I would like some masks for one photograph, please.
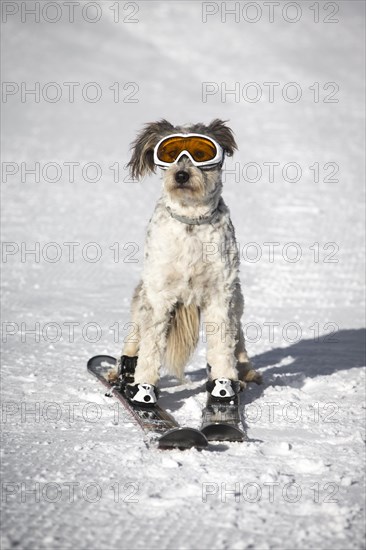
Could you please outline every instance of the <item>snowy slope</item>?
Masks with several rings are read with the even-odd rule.
[[[56,103],[14,93],[3,105],[3,162],[18,172],[2,179],[3,300],[2,423],[2,549],[127,548],[206,549],[358,549],[364,547],[364,301],[364,59],[361,45],[364,34],[364,2],[337,2],[339,23],[324,23],[332,8],[319,2],[320,22],[315,24],[313,2],[301,2],[302,16],[296,24],[284,20],[282,2],[272,24],[265,10],[257,24],[215,14],[202,23],[202,3],[197,1],[120,3],[120,22],[113,21],[116,2],[98,2],[102,16],[96,24],[84,20],[80,6],[75,8],[75,21],[69,24],[63,3],[60,21],[34,23],[30,15],[23,24],[20,11],[2,24],[3,80],[29,87],[56,82],[63,94]],[[245,325],[250,355],[266,380],[262,387],[249,388],[243,398],[243,412],[251,442],[212,445],[208,451],[164,452],[146,449],[139,430],[86,372],[86,360],[96,353],[118,354],[126,331],[130,298],[141,271],[144,230],[160,190],[159,175],[134,184],[124,180],[129,144],[143,123],[163,117],[176,123],[229,119],[240,149],[225,167],[240,171],[240,177],[228,172],[223,193],[231,211],[242,256],[241,274],[246,300]],[[182,386],[166,376],[161,381],[162,401],[181,423],[197,427],[205,397],[205,348],[202,340]],[[202,82],[216,83],[219,91],[240,85],[240,97],[215,95],[202,102]],[[242,98],[243,85],[255,81],[263,93],[256,104]],[[303,93],[298,103],[283,100],[282,87],[294,81]],[[83,100],[80,90],[93,81],[103,92],[99,102]],[[291,182],[293,171],[280,175],[288,162],[301,167],[300,181]],[[323,89],[329,81],[338,84],[337,103],[324,102],[334,88]],[[93,183],[94,172],[81,172],[86,163],[96,163],[102,175]],[[20,170],[31,167],[40,162],[40,182]],[[74,103],[68,102],[66,82],[76,82]],[[276,83],[274,102],[269,101],[267,81]],[[248,162],[262,169],[262,177],[256,181]],[[120,101],[116,103],[110,86],[119,82]],[[43,172],[49,162],[58,163],[60,172]],[[271,182],[268,163],[280,163]],[[74,182],[65,163],[76,162]],[[319,82],[320,101],[315,102],[313,84]],[[320,182],[314,181],[315,163],[319,163]],[[120,166],[119,182],[114,181],[115,162]],[[135,91],[137,102],[123,102]],[[50,6],[45,18],[56,17]],[[223,10],[224,3],[210,3]]]

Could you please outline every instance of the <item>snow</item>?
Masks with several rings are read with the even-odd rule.
[[[98,2],[103,16],[96,24],[85,21],[76,6],[74,23],[68,23],[63,4],[61,21],[34,23],[30,15],[23,24],[18,12],[3,23],[3,81],[33,85],[57,82],[63,93],[59,102],[9,96],[3,106],[3,163],[14,162],[19,171],[2,182],[3,257],[2,466],[2,548],[43,549],[89,548],[108,549],[358,549],[364,547],[364,282],[364,109],[364,53],[360,45],[364,32],[364,3],[337,1],[339,23],[327,24],[322,21],[332,10],[320,1],[320,22],[315,24],[313,2],[301,2],[302,18],[293,24],[281,17],[282,3],[272,24],[264,14],[257,24],[211,16],[203,23],[201,1],[120,3],[120,23],[113,23],[112,2]],[[249,443],[218,443],[203,451],[161,451],[146,448],[141,432],[115,401],[105,397],[101,385],[86,374],[86,359],[97,353],[118,354],[127,329],[129,302],[141,270],[144,230],[160,191],[159,175],[137,184],[124,181],[129,145],[143,123],[163,117],[176,123],[229,119],[240,150],[225,166],[242,174],[228,173],[223,195],[230,209],[242,255],[241,275],[246,299],[245,325],[250,355],[265,379],[262,387],[250,387],[243,397],[243,414],[250,439]],[[162,402],[182,424],[198,428],[205,397],[205,349],[203,337],[182,385],[164,375],[161,382]],[[220,92],[202,101],[202,82],[218,83],[219,90],[256,81],[263,92],[256,104],[230,95],[222,102]],[[81,89],[89,82],[98,82],[104,94],[96,104],[82,99]],[[303,94],[299,102],[284,101],[281,91],[288,82],[297,82]],[[298,182],[285,181],[280,172],[290,162],[299,164],[303,172]],[[242,171],[250,161],[263,169],[259,182],[245,181]],[[322,88],[330,81],[339,84],[338,104],[322,101],[334,88]],[[93,168],[83,177],[82,168],[89,162],[98,163],[103,176],[93,184]],[[21,164],[29,170],[39,161],[41,174],[38,184],[30,173],[21,175]],[[79,82],[73,103],[68,102],[66,82]],[[60,179],[52,183],[55,167],[41,173],[47,162],[59,163]],[[271,103],[264,82],[279,82]],[[120,101],[116,103],[110,85],[120,82]],[[65,162],[78,162],[73,183]],[[280,162],[271,183],[267,162]],[[320,102],[315,102],[311,86],[319,81]],[[119,163],[120,181],[114,183],[113,163]],[[137,89],[133,82],[138,85],[135,103],[121,101]],[[315,163],[319,163],[320,182],[314,181]],[[122,22],[122,16],[138,19],[138,23]],[[246,179],[254,179],[253,165]],[[340,181],[323,181],[326,175]],[[301,259],[291,261],[300,249]],[[221,11],[225,3],[214,3]]]

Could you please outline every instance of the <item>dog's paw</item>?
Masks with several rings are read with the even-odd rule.
[[[253,368],[251,362],[238,362],[237,365],[238,375],[238,379],[246,383],[255,383],[259,385],[262,384],[263,380],[262,375]]]

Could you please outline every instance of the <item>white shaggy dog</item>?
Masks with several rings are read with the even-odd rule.
[[[239,257],[230,213],[221,196],[222,190],[221,172],[225,154],[231,156],[237,147],[231,130],[223,121],[215,119],[207,126],[201,124],[175,127],[166,120],[147,124],[132,145],[132,157],[129,163],[132,177],[137,179],[155,170],[157,166],[163,169],[163,190],[148,227],[142,278],[135,291],[132,303],[132,332],[125,343],[118,373],[125,382],[126,393],[130,399],[138,401],[142,388],[148,388],[149,394],[154,396],[161,366],[165,365],[170,372],[179,378],[183,377],[184,367],[197,345],[199,335],[200,317],[202,312],[206,329],[208,371],[210,380],[227,379],[237,386],[240,379],[242,388],[249,381],[260,382],[260,376],[252,369],[247,355],[243,333],[240,322],[244,306],[239,277]]]

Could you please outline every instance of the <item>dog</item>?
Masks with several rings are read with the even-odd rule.
[[[127,397],[132,401],[154,403],[158,398],[157,387],[161,365],[179,379],[183,379],[184,367],[198,344],[201,313],[206,329],[208,377],[214,392],[217,379],[226,389],[229,383],[236,392],[250,382],[261,383],[261,377],[252,367],[247,354],[243,332],[240,322],[243,313],[244,303],[239,277],[239,255],[229,211],[222,197],[222,169],[225,156],[232,156],[237,148],[233,133],[224,120],[215,119],[208,126],[201,123],[185,126],[175,126],[163,119],[146,125],[132,144],[132,155],[128,165],[132,178],[136,180],[155,172],[158,167],[163,170],[163,189],[147,229],[142,277],[134,292],[131,309],[132,332],[125,342],[115,375],[123,381]]]

